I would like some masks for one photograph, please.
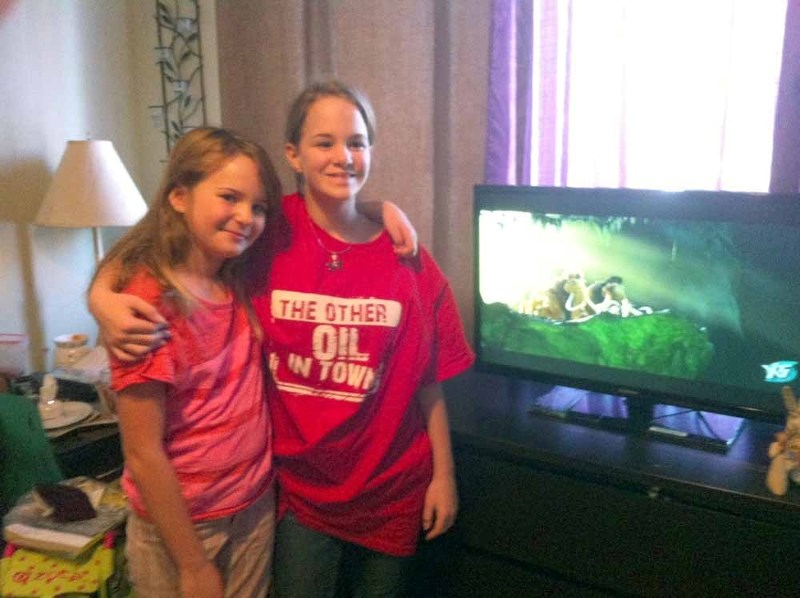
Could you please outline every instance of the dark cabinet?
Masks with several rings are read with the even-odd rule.
[[[484,385],[472,379],[447,388],[461,503],[458,521],[450,537],[446,593],[455,596],[537,596],[552,593],[583,596],[621,594],[643,596],[800,595],[800,580],[792,573],[800,562],[800,487],[793,488],[786,497],[774,497],[763,486],[768,463],[765,450],[774,428],[753,423],[744,431],[740,446],[724,455],[666,444],[653,439],[589,429],[531,415],[502,398],[502,381]],[[482,387],[492,393],[490,400],[480,397]]]

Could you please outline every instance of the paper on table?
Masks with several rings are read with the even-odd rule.
[[[16,541],[20,538],[24,538],[40,547],[49,545],[51,550],[63,551],[66,547],[67,552],[79,551],[92,541],[92,537],[73,533],[64,532],[48,529],[43,529],[23,524],[9,524],[4,530],[7,538]]]

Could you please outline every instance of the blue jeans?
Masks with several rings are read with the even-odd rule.
[[[273,584],[274,598],[333,598],[339,596],[352,596],[356,598],[398,598],[406,595],[406,588],[414,557],[397,557],[384,554],[323,534],[302,525],[291,513],[286,513],[276,530]]]

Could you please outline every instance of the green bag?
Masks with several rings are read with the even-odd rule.
[[[49,440],[44,431],[36,404],[30,399],[24,396],[9,394],[0,394],[0,515],[5,514],[24,493],[31,491],[35,484],[57,482],[63,480],[63,475],[59,467]]]

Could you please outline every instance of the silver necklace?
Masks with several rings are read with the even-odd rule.
[[[309,217],[312,232],[318,244],[329,256],[328,260],[325,265],[328,271],[338,271],[343,267],[343,263],[341,259],[341,256],[349,251],[353,248],[353,244],[350,244],[345,248],[339,251],[333,251],[324,245],[320,237],[318,236],[315,223]]]

